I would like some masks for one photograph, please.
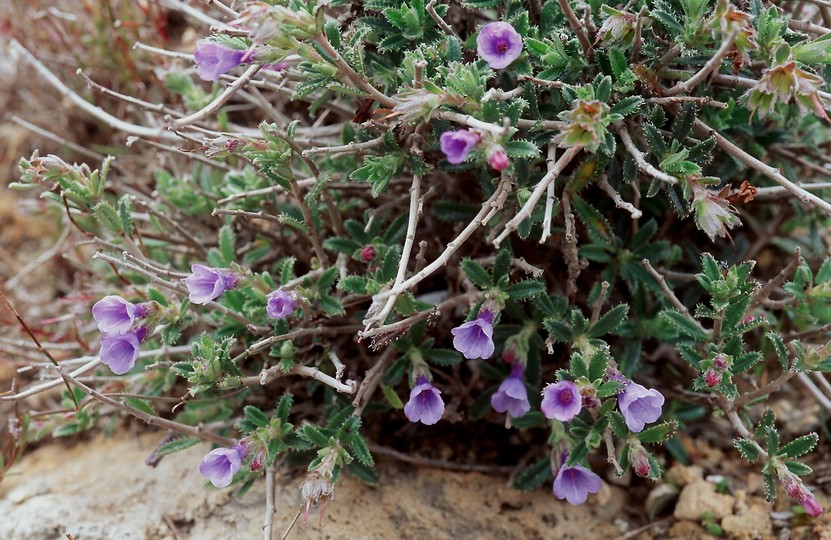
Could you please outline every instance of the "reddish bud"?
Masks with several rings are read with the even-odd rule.
[[[510,165],[509,158],[502,147],[497,147],[489,153],[487,159],[490,167],[500,172],[504,171]]]
[[[704,375],[704,379],[706,384],[709,388],[713,388],[717,386],[721,381],[721,374],[714,369],[708,369]]]
[[[360,254],[360,258],[362,262],[370,262],[374,260],[376,256],[376,251],[373,245],[365,245],[361,250]]]
[[[727,368],[727,362],[726,358],[724,354],[720,353],[721,354],[716,355],[714,359],[714,366],[720,370],[723,370]]]

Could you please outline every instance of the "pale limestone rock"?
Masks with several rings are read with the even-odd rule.
[[[704,513],[708,512],[712,513],[713,518],[718,520],[732,514],[734,502],[733,496],[716,493],[714,485],[703,480],[699,480],[686,485],[681,493],[673,515],[678,519],[684,519],[698,521]]]

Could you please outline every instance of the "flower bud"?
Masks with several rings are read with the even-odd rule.
[[[504,171],[510,164],[509,158],[504,150],[501,146],[496,146],[488,153],[487,160],[490,167],[500,172]]]
[[[646,478],[649,477],[651,470],[651,466],[648,454],[641,444],[635,443],[630,448],[628,457],[633,470],[638,476]]]
[[[360,257],[361,261],[367,263],[373,261],[376,257],[376,249],[371,245],[365,245],[360,252]]]
[[[717,386],[721,381],[722,377],[720,372],[715,369],[710,369],[705,372],[704,377],[705,383],[709,388],[713,388]]]

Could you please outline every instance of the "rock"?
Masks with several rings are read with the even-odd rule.
[[[261,538],[265,490],[263,479],[258,479],[246,495],[238,499],[233,488],[214,490],[196,470],[209,445],[200,445],[166,456],[154,470],[143,463],[160,439],[159,433],[148,433],[138,437],[124,436],[94,439],[71,447],[48,443],[25,456],[0,485],[0,539],[32,540],[65,538],[66,532],[78,539],[161,540],[242,539]],[[300,519],[292,531],[291,540],[353,539],[358,540],[413,540],[426,538],[437,540],[508,538],[517,540],[603,538],[618,538],[621,529],[603,517],[600,507],[574,506],[554,498],[550,486],[527,493],[508,488],[503,477],[438,470],[379,459],[380,483],[368,487],[346,471],[337,483],[334,500],[326,503],[322,521],[319,508],[311,508],[307,524]],[[304,476],[282,469],[277,482],[275,528],[279,538],[302,504],[298,486]],[[625,499],[617,487],[609,490],[606,505],[619,508]]]
[[[721,519],[728,515],[732,514],[734,500],[733,496],[716,493],[714,485],[703,480],[697,480],[684,487],[681,493],[674,512],[674,518],[699,521],[704,513],[710,512],[715,520]]]
[[[672,501],[678,498],[679,493],[679,489],[672,484],[668,483],[661,483],[651,490],[645,501],[645,509],[650,520]]]
[[[688,484],[703,478],[703,470],[698,466],[694,465],[690,466],[686,466],[679,463],[675,463],[665,473],[664,478],[668,481],[680,488],[684,487]]]
[[[746,512],[740,515],[732,515],[724,517],[721,523],[722,529],[732,538],[739,540],[765,540],[774,538],[772,525],[770,517],[770,509],[765,507],[753,507]]]

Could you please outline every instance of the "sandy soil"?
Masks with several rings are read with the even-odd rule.
[[[232,489],[218,490],[206,485],[195,467],[209,447],[203,444],[164,458],[155,470],[143,463],[158,441],[158,433],[133,438],[99,439],[68,448],[55,443],[36,450],[22,460],[0,486],[0,538],[17,540],[64,539],[69,532],[77,540],[102,539],[169,539],[262,538],[265,483],[260,481],[240,500],[234,498]],[[291,539],[540,539],[617,538],[622,531],[607,520],[619,513],[623,498],[616,488],[606,487],[593,506],[573,507],[555,499],[548,488],[529,493],[518,492],[505,485],[505,479],[477,474],[462,474],[408,466],[397,462],[381,462],[383,480],[380,486],[367,486],[347,473],[337,487],[334,501],[327,504],[321,525],[313,509],[306,524],[299,521],[291,533]],[[275,537],[279,538],[300,507],[299,478],[283,479],[276,495]]]

